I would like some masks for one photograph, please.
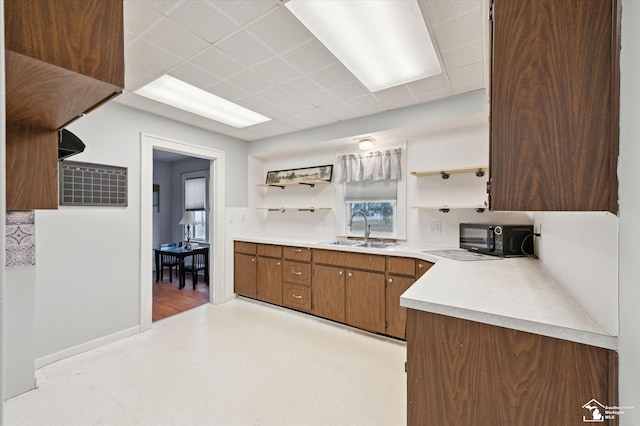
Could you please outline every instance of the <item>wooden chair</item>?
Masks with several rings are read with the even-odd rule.
[[[176,278],[178,275],[179,262],[176,257],[168,254],[160,253],[160,280],[163,281],[163,273],[165,268],[169,268],[169,277],[171,283],[172,281],[172,277],[173,267],[175,270]],[[177,247],[177,243],[171,243],[167,244],[160,244],[161,249],[172,248]]]
[[[185,273],[189,273],[192,274],[193,289],[195,290],[197,285],[198,277],[198,272],[204,269],[205,273],[204,279],[208,286],[209,282],[209,278],[207,275],[207,261],[206,256],[208,255],[208,251],[206,252],[199,252],[193,254],[191,263],[185,265]]]

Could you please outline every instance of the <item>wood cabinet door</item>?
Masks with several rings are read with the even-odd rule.
[[[348,324],[372,332],[385,333],[385,277],[383,273],[348,270],[346,280],[345,306],[346,322]]]
[[[272,258],[258,257],[257,274],[257,298],[263,301],[279,305],[282,305],[282,286],[283,268],[281,259]]]
[[[407,425],[421,426],[426,424],[456,426],[481,425],[531,425],[562,426],[583,424],[583,416],[591,413],[581,407],[592,398],[607,406],[618,406],[617,387],[617,355],[616,351],[443,315],[409,309],[407,316]],[[598,424],[617,425],[619,419],[615,418]]]
[[[544,0],[528,1],[494,0],[490,94],[490,206],[492,210],[519,211],[584,211],[591,210],[617,212],[617,160],[618,156],[620,13],[618,0],[607,0],[587,2],[563,0]]]
[[[343,268],[320,265],[314,265],[313,269],[312,284],[312,313],[321,317],[345,323],[345,271]]]
[[[400,296],[415,282],[414,278],[390,275],[387,280],[386,291],[386,334],[398,338],[405,339],[406,311],[405,307],[400,306]]]
[[[419,278],[427,272],[434,264],[430,262],[422,260],[415,260],[415,273],[416,279]]]
[[[234,258],[234,284],[235,292],[243,296],[252,298],[256,298],[256,277],[257,267],[256,256],[239,253],[235,253]]]

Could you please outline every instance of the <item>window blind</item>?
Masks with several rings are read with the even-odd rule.
[[[185,180],[185,210],[204,210],[206,206],[206,179],[200,176],[199,178],[189,178]]]
[[[380,180],[378,181],[369,181],[351,182],[345,183],[344,198],[344,202],[382,201],[395,201],[397,198],[397,180]]]

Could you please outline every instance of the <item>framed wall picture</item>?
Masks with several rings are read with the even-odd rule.
[[[266,178],[266,184],[272,185],[292,183],[299,183],[319,181],[323,181],[330,182],[332,178],[333,165],[325,165],[321,166],[318,166],[285,170],[269,171]]]

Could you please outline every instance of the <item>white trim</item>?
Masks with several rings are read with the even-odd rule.
[[[35,369],[38,369],[55,362],[95,349],[120,340],[140,333],[140,326],[135,326],[106,336],[68,348],[58,352],[44,356],[35,360]]]
[[[225,274],[224,230],[225,226],[224,219],[226,206],[225,201],[225,152],[201,146],[141,133],[141,208],[140,223],[141,229],[140,250],[141,256],[140,283],[140,331],[150,330],[152,322],[152,278],[152,226],[152,196],[145,196],[145,188],[152,188],[153,182],[153,149],[160,149],[166,151],[184,154],[205,159],[211,160],[209,194],[209,199],[213,206],[209,211],[210,235],[210,303],[220,304],[225,302],[224,278]]]

